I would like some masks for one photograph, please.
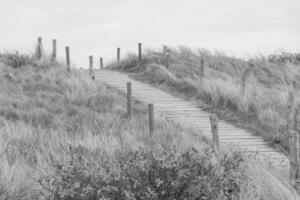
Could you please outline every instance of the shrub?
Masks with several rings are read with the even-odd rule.
[[[242,177],[241,173],[241,163],[242,159],[240,154],[226,155],[222,155],[216,163],[215,158],[212,153],[207,149],[204,154],[200,154],[197,150],[191,149],[182,153],[168,152],[157,150],[140,149],[139,151],[126,154],[121,153],[116,154],[114,158],[105,157],[101,163],[87,163],[85,158],[90,157],[84,153],[74,154],[67,164],[57,165],[54,176],[43,177],[40,181],[42,190],[37,191],[41,196],[47,199],[51,196],[62,200],[73,199],[89,200],[92,199],[238,199],[240,190]]]

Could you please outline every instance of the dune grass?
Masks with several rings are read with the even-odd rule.
[[[157,114],[155,135],[150,139],[148,131],[146,106],[134,103],[134,117],[130,121],[126,116],[126,96],[96,80],[91,80],[88,74],[73,70],[68,75],[64,66],[58,63],[49,62],[50,59],[34,60],[29,57],[22,64],[8,59],[19,59],[19,55],[13,56],[1,55],[0,60],[0,199],[145,199],[282,199],[294,199],[289,186],[279,183],[275,176],[262,173],[267,169],[251,165],[252,161],[247,160],[238,150],[230,149],[225,149],[217,156],[210,145],[193,133],[185,131],[180,127],[168,121],[164,117]],[[258,172],[265,174],[263,179]]]
[[[196,51],[186,47],[180,47],[176,48],[171,48],[170,63],[169,69],[165,68],[166,56],[162,53],[147,49],[143,57],[142,62],[139,62],[137,56],[130,55],[119,63],[111,63],[108,67],[112,69],[123,71],[128,73],[134,78],[147,82],[183,98],[193,101],[205,110],[215,113],[222,119],[261,135],[268,140],[275,146],[288,151],[288,138],[286,129],[287,101],[289,91],[293,90],[293,82],[299,85],[300,77],[300,70],[299,63],[272,63],[262,56],[258,56],[248,61],[228,56],[220,52],[213,53],[207,50],[203,49]],[[205,62],[203,75],[200,65],[202,58]],[[243,78],[245,81],[245,88],[243,92]],[[296,91],[296,99],[298,95]]]

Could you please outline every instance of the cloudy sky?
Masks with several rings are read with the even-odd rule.
[[[240,56],[254,55],[260,53],[266,54],[280,50],[285,50],[295,52],[300,52],[300,0],[294,0],[25,0],[1,0],[0,11],[0,50],[14,50],[27,51],[32,49],[33,43],[38,36],[43,36],[45,44],[51,44],[51,39],[56,38],[61,47],[68,45],[79,53],[98,56],[111,54],[119,46],[126,49],[136,49],[136,43],[141,42],[147,46],[158,46],[163,44],[174,45],[184,45],[225,51],[229,54]]]

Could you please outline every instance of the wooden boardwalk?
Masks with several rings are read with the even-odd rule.
[[[161,90],[130,78],[128,75],[115,71],[105,70],[99,71],[95,70],[95,78],[125,93],[127,90],[126,85],[127,81],[132,83],[132,95],[135,100],[142,102],[146,104],[150,103],[154,103],[155,111],[163,112],[167,118],[179,124],[184,128],[189,129],[193,129],[209,139],[211,139],[210,121],[209,117],[210,113],[206,112],[189,102],[171,95]],[[251,132],[236,127],[221,120],[219,122],[219,136],[221,144],[237,145],[242,148],[245,152],[254,153],[258,156],[269,159],[274,163],[278,163],[282,167],[289,170],[289,160],[283,153],[276,151],[268,145],[266,141],[262,137],[253,135]]]

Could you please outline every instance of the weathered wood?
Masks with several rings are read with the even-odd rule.
[[[65,47],[66,53],[66,58],[67,72],[70,72],[70,48],[69,47]]]
[[[189,130],[198,131],[200,135],[204,136],[211,141],[212,135],[210,120],[210,114],[187,100],[185,104],[182,99],[173,96],[154,87],[152,87],[139,81],[134,80],[128,76],[119,72],[105,70],[102,72],[97,72],[97,76],[99,76],[103,82],[110,85],[123,92],[126,93],[126,82],[130,82],[135,85],[133,93],[131,97],[146,104],[151,103],[155,103],[155,109],[161,113],[168,119],[172,120],[177,124],[183,123],[182,127]],[[220,119],[218,123],[219,141],[220,145],[227,144],[231,145],[236,144],[244,151],[253,153],[262,157],[266,155],[277,153],[276,150],[270,147],[264,142],[263,138],[245,130],[234,126]],[[276,161],[276,163],[287,163],[290,161],[281,151],[277,157],[282,157],[281,161]],[[284,169],[285,170],[289,169],[286,165]],[[278,166],[281,170],[282,165]],[[162,100],[162,103],[158,102]],[[275,160],[271,161],[275,163]]]
[[[166,55],[167,47],[166,45],[163,45],[163,55],[165,56]]]
[[[294,164],[294,170],[295,170],[293,174],[294,176],[294,181],[295,181],[299,180],[300,176],[300,163],[299,154],[300,156],[299,148],[300,150],[299,146],[300,140],[299,142],[300,126],[300,106],[299,104],[295,110],[294,117],[294,123],[293,140],[293,152],[294,160],[293,158]]]
[[[218,126],[218,120],[217,116],[213,114],[213,115],[210,116],[211,129],[213,142],[213,146],[216,151],[219,151],[219,141]]]
[[[244,70],[244,71],[241,78],[241,94],[244,95],[245,95],[246,89],[246,81],[251,72],[254,73],[255,69],[254,67],[256,66],[252,65],[251,66]]]
[[[165,59],[165,66],[168,70],[169,69],[170,61],[170,49],[168,49],[166,50]]]
[[[103,69],[104,68],[103,63],[103,59],[104,58],[100,57],[100,69]]]
[[[132,87],[131,82],[127,82],[127,114],[128,118],[130,118],[131,120],[133,111],[132,108]]]
[[[117,62],[120,62],[120,48],[117,48]]]
[[[221,141],[226,142],[233,142],[242,143],[240,144],[244,143],[248,144],[253,143],[258,144],[256,143],[261,144],[265,144],[265,145],[267,144],[263,139],[259,138],[258,139],[254,138],[247,138],[247,140],[244,138],[239,138],[229,137],[231,138],[227,137],[229,138],[224,137],[220,137],[220,141],[223,142]]]
[[[289,138],[290,154],[290,168],[291,166],[290,173],[290,180],[292,185],[295,184],[297,172],[296,157],[296,147],[294,141],[294,117],[295,119],[294,112],[294,93],[291,91],[290,90],[288,97],[287,122],[287,126]]]
[[[204,76],[205,64],[205,63],[203,58],[201,58],[200,65],[200,75],[201,81]]]
[[[141,63],[142,59],[142,44],[140,43],[138,43],[138,59]]]
[[[52,44],[52,56],[51,57],[52,61],[55,61],[57,56],[57,44],[56,39],[53,39]]]
[[[38,37],[38,45],[42,45],[42,37]]]
[[[149,112],[149,129],[150,137],[152,137],[154,133],[154,104],[148,104]]]
[[[42,37],[38,37],[38,41],[37,39],[38,42],[36,48],[36,57],[37,59],[41,59],[43,55],[43,48],[42,41]]]
[[[91,78],[94,79],[95,78],[93,68],[93,56],[89,56],[89,73]]]

